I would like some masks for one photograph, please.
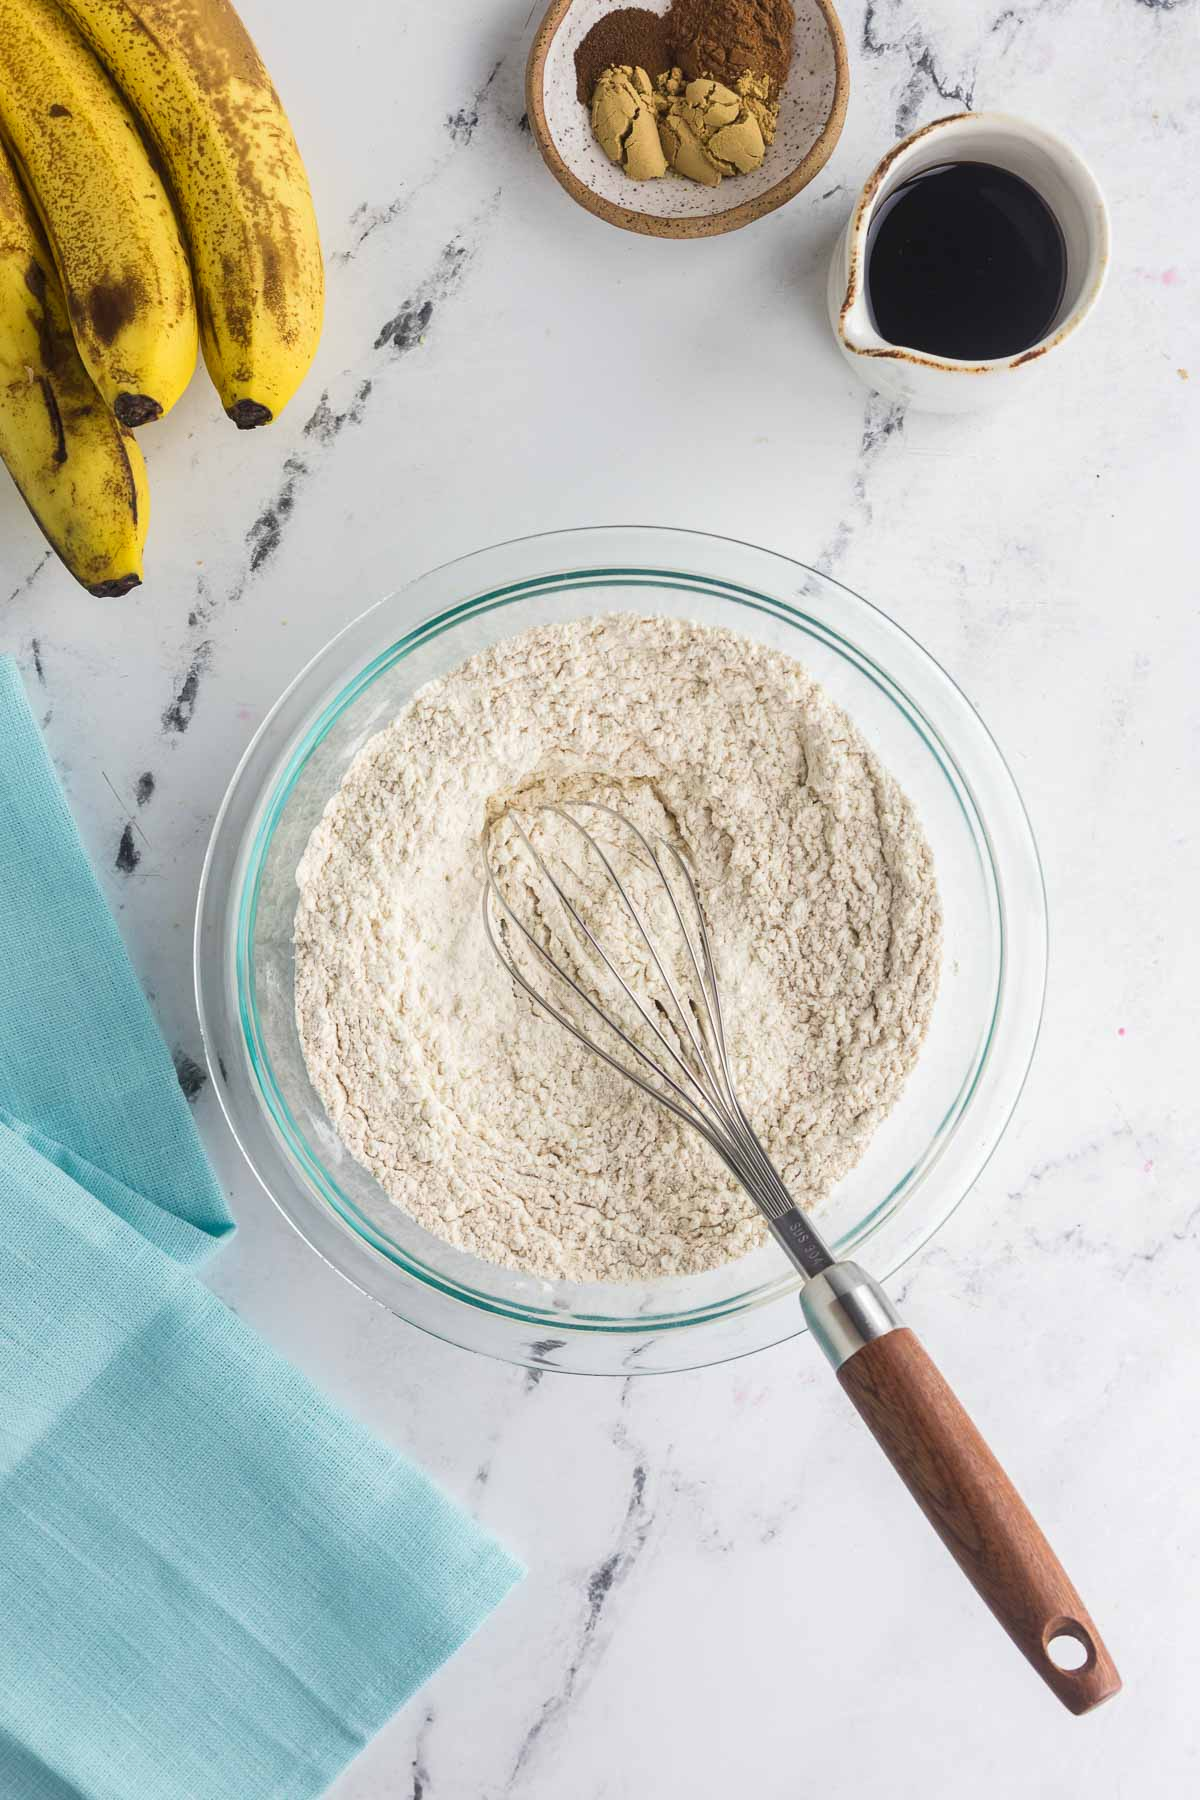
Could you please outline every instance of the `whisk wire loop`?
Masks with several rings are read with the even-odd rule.
[[[504,967],[528,997],[589,1050],[704,1135],[719,1155],[725,1153],[714,1128],[687,1094],[621,1027],[606,1014],[595,999],[548,953],[508,903],[492,875],[483,895],[483,922],[489,942]],[[674,1092],[676,1099],[655,1086],[599,1044],[530,981],[494,927],[489,902],[492,898],[541,960],[614,1034]]]
[[[711,1076],[703,1046],[692,1027],[688,1015],[638,909],[598,841],[561,807],[548,809],[578,833],[587,850],[594,853],[630,916],[672,1001],[675,1011],[702,1069]],[[590,945],[597,953],[625,996],[666,1053],[703,1100],[708,1102],[710,1097],[694,1071],[674,1047],[625,979],[609,954],[587,926],[546,867],[544,860],[533,847],[523,829],[518,825],[523,840]],[[622,821],[645,850],[661,880],[662,871],[651,845],[632,821]],[[597,808],[619,819],[614,810],[595,803]]]
[[[490,883],[484,894],[483,914],[484,926],[491,947],[512,978],[531,1000],[569,1033],[584,1047],[621,1075],[628,1079],[702,1135],[740,1181],[741,1175],[718,1134],[686,1100],[681,1104],[657,1088],[593,1040],[566,1014],[529,981],[494,930],[488,902],[495,890]],[[535,950],[553,967],[551,960],[511,912],[502,896],[496,895],[503,909],[528,939]],[[591,1007],[595,1003],[565,972],[555,967],[555,972]],[[644,1053],[595,1007],[600,1017],[640,1056]]]
[[[665,895],[682,954],[677,960],[664,955],[647,920],[605,848],[574,813],[561,806],[544,806],[540,812],[563,822],[596,861],[642,944],[665,998],[646,1005],[513,810],[508,816],[522,851],[555,900],[583,957],[602,969],[662,1055],[653,1054],[618,1015],[548,948],[506,896],[488,847],[482,906],[484,927],[491,947],[521,990],[584,1047],[698,1132],[772,1222],[795,1214],[795,1204],[737,1098],[712,944],[695,879],[682,851],[665,837],[656,846],[635,822],[599,801],[576,803],[611,820],[634,848],[633,862],[650,871]],[[505,931],[505,921],[540,962],[642,1066],[635,1068],[600,1042],[529,977]],[[670,1021],[677,1044],[662,1026]]]
[[[711,942],[698,892],[689,868],[676,846],[663,839],[664,847],[672,857],[686,886],[697,922],[704,968],[703,975],[697,961],[690,934],[680,912],[669,882],[664,881],[699,985],[704,996],[717,1049],[717,1057],[729,1112],[729,1126],[746,1148],[765,1180],[779,1191],[786,1203],[791,1206],[791,1199],[745,1114],[734,1088],[731,1064],[726,1043],[723,1015]]]

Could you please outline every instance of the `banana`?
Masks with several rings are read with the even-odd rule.
[[[137,426],[165,414],[186,388],[197,358],[197,320],[187,257],[172,207],[128,108],[54,0],[0,0],[0,127],[25,185],[39,212],[58,267],[82,361],[106,402],[126,426]]]
[[[0,149],[0,452],[40,528],[74,577],[94,594],[121,595],[140,582],[149,508],[145,466],[136,441],[108,409],[79,359],[53,257],[4,153]]]
[[[310,190],[292,131],[261,60],[229,0],[63,0],[63,5],[131,102],[166,166],[182,216],[198,291],[203,355],[226,412],[239,428],[257,427],[275,418],[299,385],[317,348],[323,312],[323,266]]]

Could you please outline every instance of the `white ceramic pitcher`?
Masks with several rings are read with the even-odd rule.
[[[1022,391],[1046,364],[1047,356],[1076,332],[1101,292],[1109,260],[1109,229],[1105,203],[1090,169],[1072,148],[1043,129],[1001,112],[957,114],[925,126],[891,149],[865,184],[835,251],[830,270],[828,295],[831,323],[841,351],[869,385],[916,407],[939,412],[963,412]],[[931,167],[962,161],[988,162],[1021,177],[1039,193],[1057,218],[1066,244],[1067,270],[1063,301],[1046,337],[1014,356],[976,362],[940,357],[881,339],[873,324],[866,295],[866,251],[871,222],[880,203],[905,181]]]

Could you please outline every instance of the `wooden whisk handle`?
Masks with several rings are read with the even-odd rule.
[[[912,1330],[898,1326],[862,1345],[837,1368],[839,1381],[921,1509],[965,1575],[1043,1680],[1073,1714],[1084,1714],[1119,1692],[1121,1678],[1081,1599],[1014,1486]],[[1071,1639],[1085,1653],[1078,1668],[1062,1667],[1050,1653],[1051,1644]]]

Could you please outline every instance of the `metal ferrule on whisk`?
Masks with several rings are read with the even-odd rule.
[[[902,1326],[903,1320],[881,1285],[853,1262],[836,1262],[807,1281],[800,1295],[801,1309],[815,1340],[836,1371],[868,1343]]]

